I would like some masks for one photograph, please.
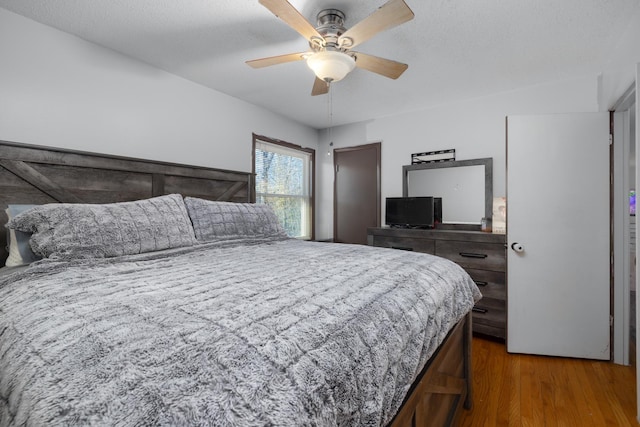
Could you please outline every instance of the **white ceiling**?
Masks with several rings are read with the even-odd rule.
[[[639,25],[629,21],[640,7],[640,0],[405,0],[415,14],[415,19],[378,35],[359,46],[356,50],[410,64],[408,70],[396,81],[359,69],[332,86],[333,108],[333,125],[357,122],[535,84],[599,72],[622,32],[630,25]],[[310,97],[314,76],[303,61],[254,70],[245,64],[246,60],[308,50],[308,44],[302,37],[254,0],[0,0],[1,7],[138,59],[190,80],[276,112],[316,128],[329,126],[329,95]],[[350,27],[384,4],[386,0],[289,0],[314,26],[319,10],[336,7],[346,14],[345,27]]]

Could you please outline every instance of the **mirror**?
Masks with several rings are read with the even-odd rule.
[[[432,163],[416,164],[403,166],[403,197],[429,196],[442,197],[442,222],[456,224],[480,224],[483,217],[491,218],[493,199],[492,158],[478,159]]]

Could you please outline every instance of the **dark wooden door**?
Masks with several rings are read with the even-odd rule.
[[[334,241],[344,243],[367,244],[367,227],[379,227],[381,223],[380,167],[381,159],[381,143],[375,143],[355,147],[334,149]]]

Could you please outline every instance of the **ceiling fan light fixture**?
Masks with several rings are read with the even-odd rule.
[[[328,82],[336,82],[341,80],[350,72],[355,68],[355,62],[354,58],[347,54],[342,52],[325,50],[325,51],[316,52],[307,59],[307,64],[314,72],[317,77],[322,80]]]

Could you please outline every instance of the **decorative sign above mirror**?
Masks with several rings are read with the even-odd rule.
[[[433,163],[416,164],[403,166],[403,197],[429,196],[442,197],[442,222],[454,224],[480,224],[483,217],[491,219],[492,213],[493,193],[492,168],[493,158],[489,158]]]
[[[446,161],[455,161],[455,149],[449,149],[445,150],[440,150],[427,152],[417,153],[413,153],[411,156],[411,164],[418,164],[439,162]]]

